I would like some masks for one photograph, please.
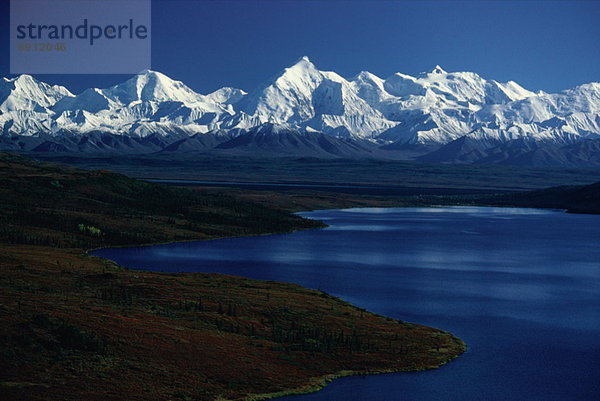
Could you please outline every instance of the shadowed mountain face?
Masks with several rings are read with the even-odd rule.
[[[590,83],[556,94],[530,92],[514,82],[501,83],[483,78],[472,72],[447,72],[437,65],[432,71],[413,76],[397,73],[385,79],[364,71],[350,80],[333,72],[320,70],[305,56],[257,89],[248,93],[240,89],[225,87],[207,95],[197,93],[183,83],[154,71],[144,71],[123,83],[104,89],[91,88],[75,96],[61,86],[50,86],[27,75],[0,81],[0,148],[8,150],[39,151],[144,153],[162,151],[192,151],[258,155],[290,155],[328,157],[421,158],[426,161],[461,163],[490,163],[553,166],[596,166],[599,162],[594,141],[600,140],[600,83]]]

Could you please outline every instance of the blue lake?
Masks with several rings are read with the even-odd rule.
[[[331,227],[282,235],[250,237],[134,248],[97,250],[93,254],[111,259],[129,268],[168,272],[193,271],[226,273],[261,279],[287,281],[322,290],[377,313],[450,331],[468,343],[468,352],[449,364],[433,371],[338,379],[321,391],[310,395],[285,397],[285,401],[343,400],[499,400],[600,400],[600,216],[569,214],[548,210],[469,207],[355,209],[306,212],[301,215],[325,221]]]

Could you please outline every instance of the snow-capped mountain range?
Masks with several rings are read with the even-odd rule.
[[[418,157],[428,161],[520,163],[540,164],[595,165],[600,141],[600,83],[590,83],[556,94],[529,91],[513,81],[503,83],[485,79],[472,72],[447,72],[437,65],[432,71],[413,76],[397,73],[385,79],[365,71],[348,80],[334,72],[318,70],[306,56],[254,91],[226,87],[206,95],[197,93],[183,83],[158,72],[146,70],[122,83],[106,89],[90,88],[75,96],[62,86],[51,86],[26,75],[0,81],[0,147],[13,150],[162,151],[206,151],[214,149],[244,149],[261,153],[310,154],[312,147],[331,156]]]

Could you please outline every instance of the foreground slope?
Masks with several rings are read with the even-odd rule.
[[[249,202],[240,201],[215,193],[211,195],[143,183],[110,172],[76,170],[4,154],[0,156],[0,272],[0,392],[3,400],[170,400],[258,399],[287,393],[316,390],[329,378],[347,374],[435,368],[464,352],[464,343],[446,332],[375,315],[321,292],[286,283],[268,282],[215,274],[163,274],[126,270],[108,261],[86,255],[82,247],[221,237],[228,235],[255,234],[321,226],[315,223]]]

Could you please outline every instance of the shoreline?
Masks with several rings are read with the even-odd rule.
[[[244,401],[263,401],[287,396],[308,394],[320,391],[336,379],[354,376],[367,376],[385,374],[419,372],[436,369],[446,365],[455,360],[467,351],[467,345],[463,340],[449,332],[435,327],[423,326],[427,328],[438,330],[448,336],[461,345],[461,352],[438,364],[416,368],[396,368],[361,370],[342,370],[334,373],[312,378],[303,386],[271,393],[251,394],[241,399]],[[90,254],[96,250],[119,248],[132,248],[192,242],[198,242],[248,237],[254,237],[284,234],[289,234],[300,231],[325,228],[329,226],[323,222],[323,227],[315,227],[296,229],[291,231],[221,237],[206,239],[195,239],[175,241],[169,241],[151,244],[125,245],[102,247],[91,249],[84,251],[85,256],[93,257],[116,264],[121,268],[131,271],[138,271],[153,274],[165,274],[161,272],[148,270],[134,269],[119,264],[107,258]],[[206,272],[175,272],[167,274],[200,274],[220,276],[224,273]],[[355,308],[362,308],[338,297],[333,297]],[[256,281],[268,282],[273,280],[262,280],[250,278],[243,276],[235,276],[245,279]],[[217,397],[214,401],[234,401],[233,399]],[[278,281],[276,282],[293,284],[305,289],[311,289],[292,282]],[[383,315],[378,315],[396,322],[403,322]],[[427,207],[449,207],[441,205],[431,205]],[[424,207],[422,206],[404,206],[401,208],[410,207]],[[424,326],[418,323],[407,322],[408,323]],[[315,210],[304,210],[303,212],[307,212]],[[324,291],[316,290],[328,295]],[[490,206],[477,206],[481,207],[492,207]],[[321,221],[314,219],[310,219],[314,221]],[[462,207],[456,204],[455,207]],[[297,214],[302,212],[294,212]]]
[[[377,362],[381,368],[371,368],[364,370],[337,370],[332,373],[306,378],[302,375],[296,376],[295,370],[283,370],[278,374],[294,378],[293,380],[273,380],[273,384],[281,383],[281,388],[285,389],[274,392],[266,392],[248,393],[253,387],[241,391],[238,395],[233,395],[229,392],[215,392],[215,400],[238,400],[253,401],[264,400],[291,395],[299,395],[319,391],[335,379],[348,376],[359,376],[390,373],[397,373],[428,370],[440,367],[454,360],[466,351],[466,346],[463,341],[449,332],[423,325],[405,322],[380,315],[364,310],[365,319],[363,321],[360,308],[338,297],[328,296],[321,291],[311,289],[292,283],[281,281],[247,279],[240,276],[225,275],[220,273],[175,273],[168,276],[163,273],[132,269],[122,266],[126,271],[111,271],[108,265],[105,274],[101,271],[106,263],[115,263],[108,259],[83,253],[81,249],[71,248],[62,251],[46,247],[42,247],[34,252],[43,252],[48,257],[52,258],[47,265],[54,265],[54,258],[62,261],[60,266],[54,267],[48,272],[53,276],[60,270],[63,277],[81,274],[89,280],[118,280],[123,283],[130,282],[135,282],[138,287],[144,283],[155,283],[161,286],[161,297],[175,303],[179,299],[191,299],[189,295],[171,296],[179,291],[177,286],[172,286],[176,282],[188,288],[189,294],[196,294],[202,296],[206,307],[211,314],[214,309],[214,305],[210,306],[211,295],[205,293],[199,285],[207,285],[212,288],[219,294],[224,291],[229,292],[239,288],[246,292],[245,287],[258,289],[249,290],[253,293],[258,291],[262,294],[270,293],[272,306],[283,306],[287,305],[294,310],[298,310],[293,304],[301,299],[306,299],[310,304],[312,299],[315,303],[307,309],[314,310],[308,313],[311,319],[321,320],[319,313],[315,313],[315,309],[319,309],[328,305],[335,305],[336,314],[346,314],[346,310],[353,315],[347,317],[347,321],[355,322],[360,331],[364,326],[363,322],[386,321],[390,330],[396,330],[394,326],[403,331],[405,326],[410,326],[414,329],[418,329],[417,333],[412,341],[418,341],[420,348],[415,355],[413,360],[413,356],[409,356],[409,360],[403,359],[402,355],[390,350],[390,355],[384,355],[380,352],[388,353],[385,348],[380,351],[357,351],[352,359],[356,358],[375,361],[373,365]],[[425,336],[432,332],[441,333],[440,340],[446,345],[441,345],[444,349],[439,353],[428,354],[431,346]],[[317,373],[327,371],[329,366],[334,367],[329,361],[337,354],[328,352],[322,355],[318,352],[312,357],[326,364],[314,371]],[[81,327],[84,332],[95,332],[89,325],[80,319],[89,319],[84,315],[76,314],[70,317],[69,321],[77,327]],[[182,316],[171,323],[159,316],[160,321],[164,320],[169,326],[173,325],[174,330],[184,330],[188,325],[189,318]],[[111,353],[120,352],[121,346],[117,343],[113,343],[114,336],[106,337],[106,330],[101,328],[98,334],[99,338],[105,338],[110,347],[115,347]],[[78,266],[77,258],[88,258],[87,267],[74,270],[73,273],[67,273],[67,269],[74,264]],[[26,246],[19,249],[12,249],[4,246],[6,252],[11,252],[17,261],[21,252],[29,253]],[[260,335],[256,336],[243,337],[245,342],[249,341],[267,344],[268,339]],[[131,331],[136,332],[142,331],[154,332],[153,325],[143,329],[145,326],[132,326]],[[52,319],[66,319],[69,312],[62,311],[57,314],[49,314]],[[140,310],[138,306],[125,308],[130,311],[126,315],[137,316]],[[213,335],[222,336],[224,340],[230,336],[229,331],[216,331]],[[253,347],[238,355],[244,358],[255,358],[250,356]],[[326,320],[314,326],[307,322],[309,327],[330,327]],[[279,354],[286,353],[282,350],[274,353],[269,351],[270,356],[264,356],[269,360]],[[229,361],[231,357],[229,352],[222,356],[224,361]],[[118,343],[128,344],[130,340],[125,336]],[[23,310],[29,310],[28,302],[21,302]],[[188,338],[188,331],[181,331],[181,338]],[[22,260],[23,266],[32,266],[27,260]],[[160,364],[162,359],[158,357],[152,364]],[[68,298],[74,301],[79,298],[71,294]],[[61,399],[49,394],[46,399]],[[105,322],[111,327],[112,316]],[[253,298],[248,298],[251,305],[257,301]],[[294,385],[288,388],[284,388],[286,382]],[[180,341],[176,341],[170,346],[177,347]],[[287,300],[290,295],[297,301]],[[66,304],[58,309],[70,308]],[[172,331],[169,329],[160,335],[164,335]],[[125,359],[130,361],[130,356],[126,353]],[[63,284],[57,283],[58,288],[63,288]],[[264,295],[257,294],[261,298],[264,303]],[[15,376],[15,382],[22,382],[22,380],[16,380],[19,376]],[[0,389],[4,389],[4,383],[0,383]],[[38,309],[33,316],[42,312]],[[143,306],[147,301],[140,300]],[[50,385],[54,382],[42,382]],[[88,260],[90,256],[96,260]],[[136,301],[133,305],[141,305]],[[228,362],[221,366],[229,366]],[[298,356],[300,361],[305,358]],[[287,299],[282,304],[281,299]],[[194,329],[189,334],[194,335]],[[205,349],[201,344],[199,349]],[[373,360],[368,356],[373,354]],[[143,358],[139,361],[149,361]],[[330,311],[323,314],[330,315]],[[154,358],[149,354],[147,358]],[[199,358],[202,353],[196,354]],[[237,370],[232,368],[231,373]],[[261,350],[266,348],[259,348],[255,350]],[[119,322],[121,317],[116,317]],[[312,350],[307,355],[313,354]],[[137,358],[132,353],[131,357]],[[260,385],[255,390],[260,390]],[[401,327],[398,323],[404,323]],[[394,367],[396,359],[398,363]],[[91,400],[97,400],[92,396]],[[105,313],[112,309],[108,308]],[[160,329],[159,334],[164,332]],[[312,298],[301,298],[308,296]],[[357,366],[363,365],[359,362]],[[419,366],[420,362],[425,364]],[[370,366],[370,363],[363,366]],[[392,359],[387,358],[391,355]],[[267,375],[264,379],[271,376]],[[280,343],[272,343],[276,345]]]
[[[430,366],[418,369],[386,369],[361,371],[343,370],[336,373],[314,378],[305,386],[289,390],[284,390],[279,392],[250,395],[243,399],[243,401],[262,401],[289,396],[298,396],[305,395],[317,392],[323,389],[336,379],[355,376],[366,376],[386,374],[423,372],[424,371],[438,369],[454,361],[462,355],[467,352],[468,348],[466,344],[459,338],[445,331],[443,332],[450,335],[461,343],[463,347],[463,351],[459,354],[435,366]],[[234,400],[223,398],[218,398],[214,401],[232,401]]]

